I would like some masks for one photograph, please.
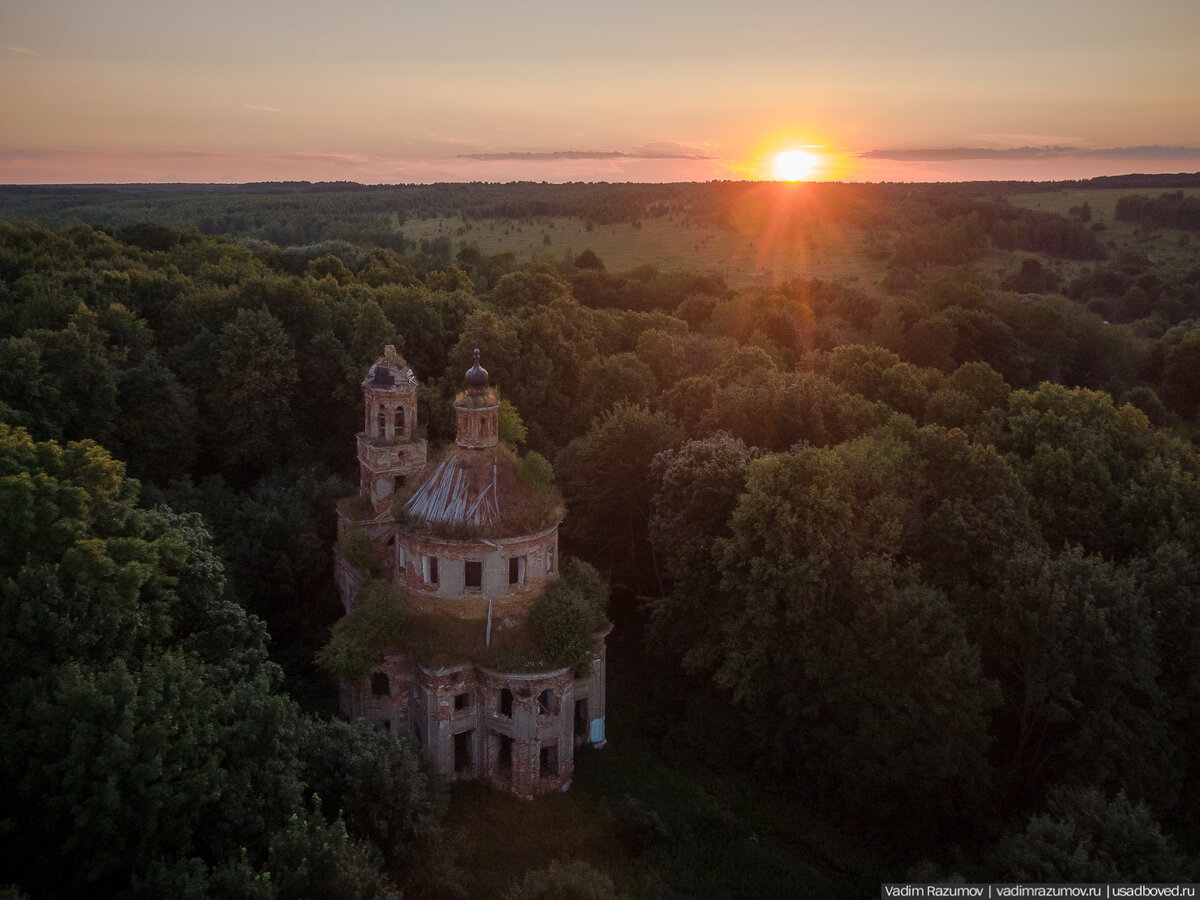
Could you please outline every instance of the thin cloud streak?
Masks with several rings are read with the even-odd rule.
[[[547,151],[545,152],[515,152],[459,154],[457,158],[481,161],[538,161],[635,159],[652,160],[712,160],[716,157],[697,153],[667,152],[583,151]]]
[[[360,183],[416,183],[525,180],[533,177],[528,160],[503,158],[482,161],[468,158],[395,157],[332,151],[223,152],[204,149],[100,152],[79,148],[24,147],[0,151],[0,183],[23,184],[308,181],[356,181]],[[628,154],[585,159],[557,158],[542,162],[534,179],[558,182],[579,181],[705,181],[728,176],[713,159],[663,156],[645,157]]]
[[[1041,160],[1071,158],[1089,158],[1123,160],[1146,159],[1169,160],[1200,160],[1200,147],[1169,147],[1152,145],[1135,147],[1091,149],[1067,146],[1028,147],[991,149],[987,148],[931,148],[906,150],[898,149],[876,149],[857,154],[857,158],[905,162],[943,162],[963,160]]]
[[[31,49],[19,46],[5,45],[0,49],[13,53],[25,55],[38,55]]]

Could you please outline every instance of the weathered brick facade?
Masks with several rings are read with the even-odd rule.
[[[498,398],[478,360],[467,375],[467,390],[457,399],[458,433],[457,446],[436,465],[426,466],[426,442],[417,439],[416,378],[390,345],[364,379],[365,430],[357,436],[360,466],[360,499],[339,507],[339,541],[357,528],[364,534],[386,578],[403,587],[413,614],[448,617],[478,628],[488,641],[508,630],[521,630],[533,604],[558,573],[558,521],[523,535],[495,530],[510,502],[497,476]],[[366,717],[389,729],[409,728],[445,775],[458,779],[479,779],[524,797],[567,788],[572,778],[575,746],[605,744],[606,631],[598,634],[590,669],[578,678],[567,668],[541,672],[501,672],[468,660],[439,668],[424,667],[404,651],[386,654],[366,680],[341,686],[341,709],[346,716]],[[337,552],[335,574],[346,612],[353,610],[366,575]],[[405,524],[419,516],[426,528]],[[393,508],[406,495],[403,511]]]

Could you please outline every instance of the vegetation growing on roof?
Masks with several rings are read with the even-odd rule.
[[[356,527],[352,527],[339,539],[338,548],[343,559],[351,565],[359,569],[366,570],[378,568],[378,561],[367,535],[363,529]]]
[[[606,624],[609,589],[595,568],[581,560],[569,558],[562,563],[560,578],[550,583],[533,608],[529,620],[530,632],[538,645],[554,665],[572,667],[577,675],[585,671],[590,664],[596,641],[596,632]]]
[[[378,662],[384,652],[399,645],[404,636],[408,613],[408,607],[401,592],[393,585],[376,577],[364,585],[359,596],[359,604],[351,613],[334,623],[330,639],[317,655],[317,663],[325,671],[336,678],[354,681],[364,678]]]
[[[338,510],[349,519],[359,521],[375,517],[374,506],[369,497],[361,495],[356,495],[338,500]]]

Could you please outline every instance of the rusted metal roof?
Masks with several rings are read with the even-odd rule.
[[[406,390],[419,387],[420,383],[404,359],[396,351],[394,345],[387,345],[384,355],[371,365],[361,385],[365,388]]]
[[[475,534],[492,533],[499,527],[501,516],[497,471],[497,460],[495,454],[456,450],[446,454],[404,505],[404,513],[437,530]]]

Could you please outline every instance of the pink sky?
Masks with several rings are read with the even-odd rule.
[[[1005,3],[867,0],[815,8],[782,0],[746,0],[735,8],[708,0],[612,0],[601,7],[571,8],[544,0],[413,5],[391,0],[347,0],[337,5],[306,0],[193,0],[185,5],[140,0],[6,0],[0,19],[0,183],[327,180],[392,183],[471,180],[668,181],[770,176],[770,155],[793,146],[813,147],[828,163],[821,177],[854,180],[1062,179],[1115,173],[1200,171],[1200,57],[1193,45],[1200,28],[1200,5],[1192,0],[1009,0]],[[962,151],[1006,151],[964,159]]]

